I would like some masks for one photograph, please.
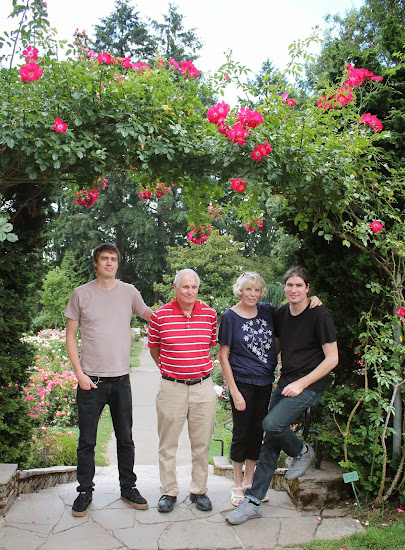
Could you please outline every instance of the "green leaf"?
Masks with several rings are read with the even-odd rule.
[[[2,227],[2,231],[6,233],[11,231],[13,229],[13,225],[10,223],[5,223]]]

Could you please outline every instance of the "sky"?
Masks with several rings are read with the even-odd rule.
[[[199,63],[202,70],[217,69],[225,60],[224,52],[232,50],[234,59],[254,70],[260,69],[262,62],[269,58],[277,68],[283,69],[289,60],[288,47],[294,40],[307,37],[314,26],[324,24],[323,17],[328,13],[337,13],[344,14],[349,8],[362,6],[363,0],[254,0],[251,4],[247,1],[227,0],[173,0],[172,4],[177,5],[182,15],[185,29],[195,27],[198,35],[204,44]],[[114,10],[114,0],[48,0],[47,4],[51,26],[57,29],[60,38],[71,40],[76,28],[92,33],[94,24],[100,24],[100,19],[110,15]],[[168,12],[169,0],[130,0],[143,21],[148,18],[162,20],[161,15]],[[0,33],[4,29],[12,7],[12,0],[0,0]]]
[[[194,64],[201,71],[216,71],[226,60],[226,52],[232,51],[232,58],[256,73],[260,70],[263,62],[269,58],[275,68],[283,70],[289,60],[288,47],[294,40],[307,38],[316,25],[324,27],[324,15],[339,13],[343,15],[348,9],[361,7],[363,0],[256,0],[251,2],[238,0],[172,0],[172,4],[177,5],[182,16],[185,29],[195,28],[197,35],[204,45],[199,58]],[[71,41],[76,28],[87,31],[91,36],[94,24],[100,24],[100,19],[107,17],[114,11],[115,0],[48,0],[47,5],[51,26],[57,29],[59,38]],[[162,21],[162,15],[168,12],[169,0],[131,0],[131,4],[139,14],[140,18],[146,22],[148,18]],[[0,34],[11,25],[7,18],[12,8],[12,0],[0,0]],[[15,20],[11,28],[16,28]]]

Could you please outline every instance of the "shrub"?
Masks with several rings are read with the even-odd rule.
[[[72,433],[73,432],[63,433],[44,426],[36,429],[32,440],[30,456],[28,460],[24,463],[24,468],[41,468],[62,465],[75,465],[77,462],[77,442]]]

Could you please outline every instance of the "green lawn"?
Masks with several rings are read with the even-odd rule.
[[[224,444],[224,456],[229,457],[229,451],[231,442],[232,434],[232,423],[222,424],[230,418],[230,413],[225,412],[218,402],[217,405],[217,413],[215,423],[218,427],[214,427],[214,438],[223,440]],[[221,442],[212,440],[210,446],[210,452],[209,454],[210,464],[213,464],[212,457],[221,455]]]
[[[404,521],[392,524],[387,527],[367,527],[366,533],[362,534],[358,534],[333,541],[315,541],[305,544],[300,545],[307,550],[340,550],[344,549],[351,550],[401,550],[405,549],[405,525]]]
[[[140,340],[132,344],[131,348],[130,363],[131,367],[139,367],[140,365],[140,355],[143,348],[143,339],[140,339]]]

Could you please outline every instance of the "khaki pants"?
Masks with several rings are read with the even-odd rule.
[[[159,463],[161,487],[161,491],[163,495],[177,496],[179,491],[176,473],[176,455],[179,437],[185,423],[187,419],[189,436],[191,445],[192,465],[190,492],[196,494],[205,494],[207,489],[209,450],[216,410],[216,395],[211,377],[199,383],[192,386],[162,379],[156,401],[159,442]]]

